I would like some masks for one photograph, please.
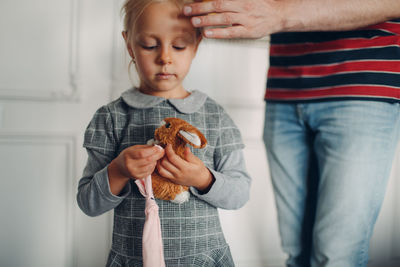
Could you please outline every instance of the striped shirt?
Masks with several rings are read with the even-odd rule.
[[[302,101],[334,99],[365,99],[387,101],[400,101],[400,18],[357,30],[336,32],[302,32],[280,33],[271,35],[270,63],[265,97],[267,101]]]

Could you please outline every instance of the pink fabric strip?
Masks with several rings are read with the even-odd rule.
[[[142,246],[143,262],[143,267],[165,267],[164,255],[163,250],[163,244],[161,232],[161,228],[159,216],[159,209],[157,203],[155,202],[152,188],[152,184],[151,175],[143,179],[138,179],[135,181],[142,195],[146,198],[146,202],[145,213],[146,217],[143,232]]]

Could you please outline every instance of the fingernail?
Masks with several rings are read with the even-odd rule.
[[[185,6],[183,10],[183,11],[185,15],[189,15],[192,11],[192,8],[188,6]]]
[[[204,33],[206,37],[211,37],[213,34],[213,32],[211,31],[205,31]]]
[[[201,22],[202,21],[198,18],[193,18],[192,21],[194,25],[199,25]]]
[[[161,146],[157,145],[154,146],[160,150],[164,150],[163,149]]]

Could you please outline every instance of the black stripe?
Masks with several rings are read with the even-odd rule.
[[[376,37],[389,36],[395,35],[386,31],[378,30],[357,30],[355,31],[344,31],[322,32],[288,32],[273,34],[271,36],[271,44],[287,44],[300,43],[311,42],[315,43],[331,41],[342,39],[353,38],[364,38],[368,39]]]
[[[302,78],[269,78],[267,81],[267,88],[293,89],[295,90],[298,89],[312,88],[337,86],[348,85],[380,85],[391,86],[400,88],[400,74],[378,73],[367,72],[365,73],[354,73],[340,74],[320,77]]]
[[[387,46],[389,47],[375,48],[368,48],[348,50],[344,51],[324,52],[304,55],[296,56],[270,56],[270,66],[286,66],[309,65],[314,65],[327,64],[338,63],[346,61],[363,60],[400,60],[400,46]]]

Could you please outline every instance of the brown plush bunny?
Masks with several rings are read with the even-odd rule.
[[[196,148],[205,148],[207,141],[203,134],[196,128],[182,119],[176,118],[164,118],[162,126],[161,126],[155,130],[154,139],[156,140],[149,140],[148,144],[156,144],[164,147],[168,144],[171,144],[174,152],[182,158],[184,158],[184,151],[187,143]],[[190,195],[187,186],[182,186],[174,183],[162,177],[155,170],[152,175],[152,185],[154,196],[159,199],[168,200],[177,203],[182,203],[188,200]]]

